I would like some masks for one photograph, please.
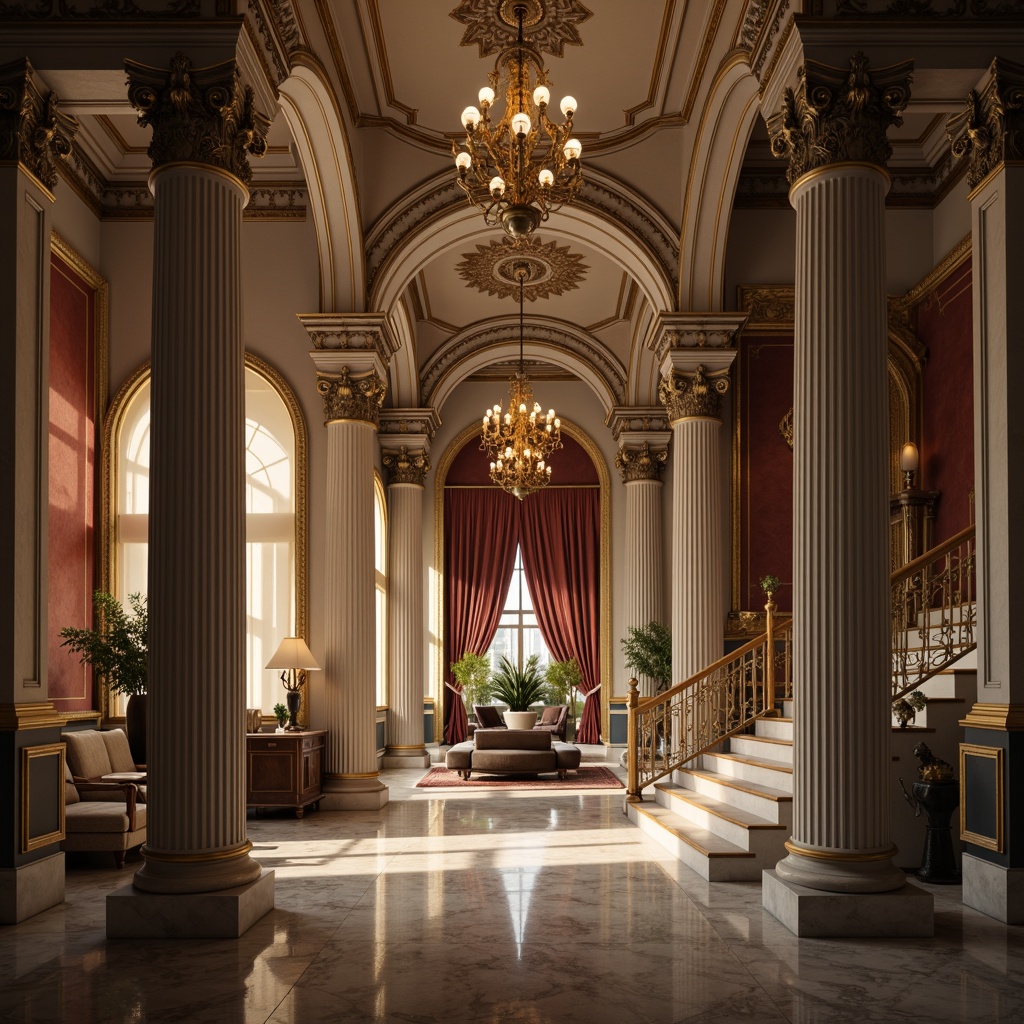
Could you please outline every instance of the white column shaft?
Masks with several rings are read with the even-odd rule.
[[[324,607],[325,631],[324,676],[329,737],[328,774],[362,777],[377,774],[376,743],[376,645],[373,464],[375,430],[372,423],[360,419],[328,422],[326,537],[327,582]]]
[[[720,420],[710,417],[692,417],[673,423],[672,644],[673,686],[721,658],[723,648],[722,551],[719,438]]]
[[[148,752],[150,794],[146,864],[135,878],[136,887],[160,891],[199,891],[241,884],[259,876],[259,866],[246,855],[244,730],[245,682],[244,368],[241,313],[240,224],[247,191],[230,175],[194,164],[170,164],[154,174],[155,211],[152,358],[151,493],[149,564],[149,652]],[[212,855],[209,860],[194,861],[196,853]],[[222,856],[234,848],[240,856]]]
[[[626,499],[626,532],[625,620],[626,627],[642,628],[653,621],[664,623],[663,594],[662,494],[663,486],[659,479],[638,479],[625,483]],[[646,676],[639,680],[641,696],[650,696],[655,692],[656,682]]]

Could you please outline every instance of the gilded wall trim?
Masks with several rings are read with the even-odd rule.
[[[1005,852],[1004,832],[1005,828],[1004,777],[1004,753],[1003,748],[961,743],[959,750],[959,781],[960,798],[959,803],[960,839],[1000,854]],[[994,807],[993,812],[993,834],[983,834],[970,829],[967,824],[968,806],[967,778],[969,761],[980,762],[992,761]]]
[[[25,854],[55,844],[65,839],[65,807],[64,790],[65,768],[65,743],[60,742],[22,748],[21,767],[21,812],[20,853]],[[53,796],[57,802],[56,819],[48,823],[57,827],[44,831],[32,833],[32,812],[34,799],[37,807],[47,796],[33,793],[33,780],[39,782],[37,771],[41,770],[43,761],[51,761],[47,768],[53,772]]]

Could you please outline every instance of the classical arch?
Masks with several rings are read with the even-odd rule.
[[[680,246],[680,271],[678,309],[684,311],[716,312],[724,309],[724,271],[731,211],[744,154],[758,109],[758,85],[747,63],[747,54],[737,51],[724,64],[716,77],[703,110],[685,186]]]
[[[294,62],[290,75],[279,87],[279,104],[291,131],[306,178],[309,208],[315,227],[319,252],[321,312],[364,312],[366,293],[362,228],[346,128],[325,73],[315,57],[300,52],[292,55]]]

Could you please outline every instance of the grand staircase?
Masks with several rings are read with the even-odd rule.
[[[629,776],[625,809],[631,821],[708,881],[760,880],[762,869],[774,867],[786,854],[785,843],[791,835],[794,785],[791,621],[776,625],[774,602],[768,600],[768,631],[687,681],[654,698],[640,699],[634,679],[630,681]],[[951,667],[974,650],[974,533],[972,527],[892,575],[892,690],[894,699],[928,683],[941,704],[952,681],[962,670]],[[955,714],[955,698],[950,690],[949,714]]]

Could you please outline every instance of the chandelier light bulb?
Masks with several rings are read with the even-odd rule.
[[[468,131],[474,130],[480,121],[480,112],[475,106],[468,106],[462,113],[462,122]]]
[[[574,97],[570,96],[565,96],[560,103],[560,109],[564,117],[571,118],[577,110],[577,103]]]
[[[485,109],[493,103],[495,96],[494,90],[488,86],[484,86],[479,90],[478,97],[478,101],[481,107]]]
[[[455,161],[457,168],[461,171],[468,171],[472,164],[472,159],[469,153],[461,150],[457,155]]]
[[[582,146],[578,139],[568,139],[563,148],[563,152],[568,160],[578,160],[582,151]]]
[[[525,136],[529,133],[531,126],[531,122],[529,116],[523,112],[519,112],[511,119],[511,127],[514,134],[519,137]]]
[[[541,186],[545,188],[550,188],[554,182],[554,176],[552,171],[546,167],[540,170],[538,175],[538,179]]]
[[[500,176],[496,176],[491,179],[489,188],[492,195],[502,196],[505,190],[505,182]]]
[[[533,100],[536,106],[541,107],[546,105],[550,99],[550,92],[546,86],[542,85],[538,85],[533,93]]]

